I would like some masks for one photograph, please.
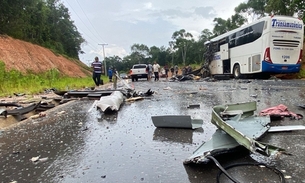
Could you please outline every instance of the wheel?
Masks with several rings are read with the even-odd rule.
[[[132,78],[132,81],[133,83],[135,79],[132,75],[131,80]]]
[[[241,78],[240,67],[238,64],[234,66],[233,71],[233,75],[235,79],[240,79]]]

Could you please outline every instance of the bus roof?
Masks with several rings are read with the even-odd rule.
[[[232,30],[216,37],[210,40],[210,42],[214,42],[222,39],[232,34],[233,33],[237,32],[241,30],[257,23],[268,20],[269,19],[276,17],[283,17],[297,19],[296,17],[287,16],[281,15],[277,15],[273,16],[269,16],[263,17],[262,18],[251,23]]]

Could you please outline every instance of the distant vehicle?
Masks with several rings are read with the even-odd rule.
[[[146,78],[148,81],[148,74],[146,70],[147,64],[135,64],[130,71],[130,74],[129,74],[133,82],[134,81],[138,81],[139,78]]]
[[[304,32],[303,21],[293,17],[283,16],[269,16],[260,19],[257,21],[233,30],[216,37],[205,43],[209,50],[209,57],[210,61],[209,68],[211,75],[218,75],[227,74],[232,75],[236,78],[240,78],[242,75],[253,74],[268,75],[274,73],[295,73],[299,72],[301,67]]]
[[[128,79],[128,75],[125,73],[121,73],[120,76],[122,79]]]

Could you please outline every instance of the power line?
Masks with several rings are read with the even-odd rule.
[[[94,32],[95,30],[96,35],[98,35],[99,37],[99,35],[95,28],[91,22],[87,15],[83,10],[81,6],[82,5],[80,5],[78,0],[75,1],[78,3],[78,4],[83,13],[86,17],[88,21],[93,28]],[[105,41],[100,37],[102,42],[106,42]]]
[[[73,11],[74,13],[80,20],[85,26],[89,31],[89,33],[90,31],[92,35],[95,36],[95,39],[96,37],[98,41],[100,39],[98,38],[97,38],[93,32],[89,29],[80,17],[73,8],[67,0],[65,2],[68,4]],[[93,41],[94,39],[91,38],[91,37],[86,34],[88,37],[89,39],[90,37]]]

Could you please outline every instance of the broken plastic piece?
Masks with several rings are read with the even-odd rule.
[[[256,107],[256,102],[248,102],[244,103],[221,105],[213,107],[212,114],[212,123],[218,127],[221,131],[217,130],[212,137],[211,140],[203,144],[195,151],[191,157],[184,161],[185,164],[190,163],[202,163],[207,161],[206,156],[211,155],[215,155],[225,151],[229,151],[229,150],[241,145],[248,149],[250,152],[255,153],[257,152],[263,155],[268,156],[286,151],[284,149],[256,141],[258,139],[269,130],[270,116],[260,116],[258,117],[254,116],[254,112],[257,108]]]
[[[119,91],[114,91],[111,95],[102,97],[101,96],[100,100],[96,102],[96,106],[104,112],[111,112],[118,111],[120,107],[124,100],[124,98],[123,94]]]
[[[277,126],[269,127],[271,128],[267,131],[270,132],[279,132],[290,131],[301,130],[305,130],[305,126],[303,125],[293,125],[289,126]]]
[[[154,125],[155,127],[168,128],[183,128],[194,129],[202,127],[203,121],[202,119],[192,119],[191,116],[185,115],[169,115],[165,116],[153,116],[151,117]]]
[[[195,108],[200,108],[200,104],[192,104],[187,107],[188,108],[192,108],[190,109]]]

